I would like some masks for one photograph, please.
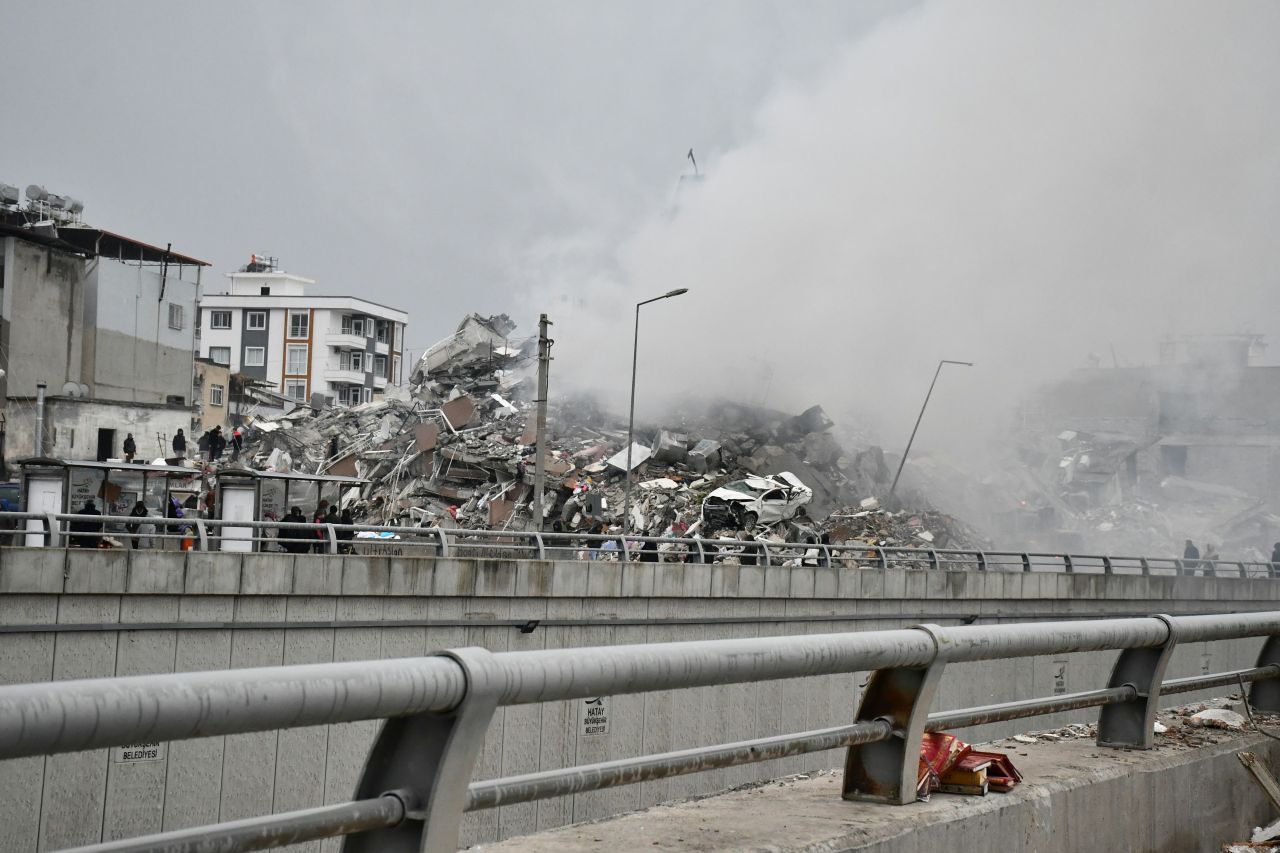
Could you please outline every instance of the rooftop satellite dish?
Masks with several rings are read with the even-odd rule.
[[[29,185],[26,189],[26,196],[29,201],[43,201],[49,196],[48,192],[42,187],[38,185]]]
[[[72,381],[67,381],[62,387],[62,395],[75,398],[80,396],[80,385]]]
[[[0,204],[10,205],[14,205],[18,204],[20,196],[20,191],[16,186],[0,183]]]
[[[68,197],[67,199],[68,205],[68,209],[71,213],[76,214],[82,213],[84,208],[84,203],[80,200]]]

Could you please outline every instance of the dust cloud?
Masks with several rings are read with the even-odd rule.
[[[844,49],[814,85],[779,89],[760,107],[749,142],[710,159],[701,182],[686,181],[669,209],[655,212],[618,247],[598,247],[582,236],[540,248],[519,273],[530,286],[528,315],[547,310],[555,324],[555,384],[604,392],[612,406],[625,412],[635,302],[680,287],[690,293],[642,308],[638,410],[643,418],[686,393],[739,398],[795,411],[819,401],[836,417],[862,420],[889,449],[901,449],[939,358],[977,362],[945,370],[916,445],[922,448],[977,455],[1007,428],[1013,406],[1033,385],[1085,364],[1091,354],[1129,365],[1154,361],[1159,337],[1173,333],[1276,332],[1280,248],[1280,4],[1165,2],[931,3],[891,19]],[[685,141],[673,140],[673,163]]]

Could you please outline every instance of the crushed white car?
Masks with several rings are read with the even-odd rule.
[[[803,507],[813,499],[813,491],[789,471],[772,476],[753,476],[729,483],[711,492],[703,502],[702,515],[705,530],[716,530],[725,528],[750,529],[762,524],[771,524],[805,514]]]

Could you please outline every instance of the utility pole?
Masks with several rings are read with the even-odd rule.
[[[534,491],[532,504],[534,529],[540,531],[544,528],[544,514],[545,458],[548,447],[546,439],[547,410],[549,383],[550,352],[553,342],[548,336],[548,327],[552,325],[545,314],[541,314],[539,322],[538,363],[538,383],[536,419],[536,445]]]

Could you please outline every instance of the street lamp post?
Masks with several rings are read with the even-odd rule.
[[[670,291],[662,295],[637,303],[635,315],[635,329],[633,339],[633,359],[631,383],[626,463],[622,534],[624,538],[630,533],[630,503],[632,472],[632,457],[636,383],[638,351],[638,336],[640,309],[644,305],[661,300],[678,296],[688,292],[688,288],[678,288]]]
[[[967,366],[974,366],[972,362],[967,362],[944,359],[940,360],[918,416],[894,478],[886,502],[891,508],[895,491],[916,434],[943,365],[949,364]]]

